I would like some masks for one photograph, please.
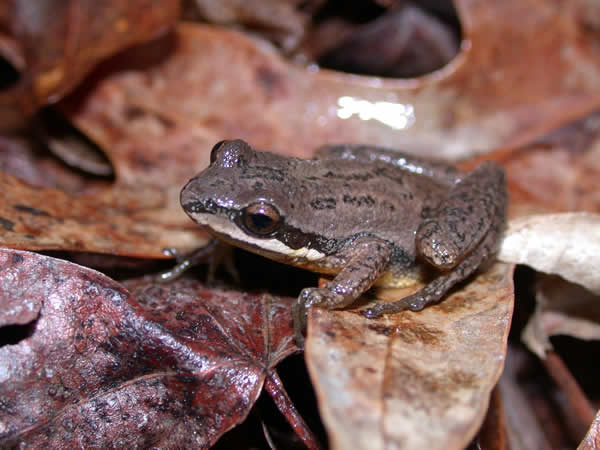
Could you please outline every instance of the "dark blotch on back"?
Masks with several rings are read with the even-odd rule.
[[[337,202],[336,202],[335,198],[329,197],[317,197],[310,202],[310,204],[312,208],[317,210],[330,209],[335,209],[336,207]]]
[[[360,207],[365,206],[372,206],[376,203],[374,199],[369,195],[357,196],[353,196],[346,194],[343,197],[343,202],[347,204],[351,204],[351,205]]]

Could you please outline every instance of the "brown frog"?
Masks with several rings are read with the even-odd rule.
[[[219,239],[280,262],[335,276],[324,288],[307,287],[302,291],[292,311],[296,336],[301,341],[308,308],[316,306],[334,309],[347,307],[374,284],[395,287],[409,286],[421,277],[426,266],[435,268],[437,275],[421,290],[396,302],[378,304],[360,312],[370,318],[409,309],[415,311],[442,299],[452,286],[471,275],[477,268],[492,257],[498,246],[505,223],[507,195],[503,169],[493,162],[485,162],[471,172],[462,172],[446,164],[432,162],[392,150],[362,145],[341,145],[322,148],[315,159],[304,160],[257,151],[241,140],[220,141],[212,150],[209,167],[190,180],[181,192],[181,204],[188,215]]]

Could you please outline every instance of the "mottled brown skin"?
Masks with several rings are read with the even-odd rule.
[[[210,166],[191,180],[182,190],[181,202],[186,213],[216,236],[235,245],[285,263],[336,276],[325,288],[307,288],[302,291],[293,310],[297,338],[301,341],[308,308],[318,306],[334,309],[348,306],[375,283],[400,286],[418,278],[424,262],[437,269],[440,274],[420,291],[397,302],[380,304],[361,312],[367,317],[372,318],[406,309],[419,310],[429,304],[441,300],[453,285],[469,276],[496,251],[505,222],[507,196],[503,170],[493,162],[486,162],[468,174],[443,164],[434,163],[392,150],[366,146],[348,145],[323,148],[316,159],[304,160],[256,151],[242,140],[220,142],[212,151]]]

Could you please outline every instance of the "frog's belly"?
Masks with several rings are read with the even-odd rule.
[[[404,267],[398,267],[392,266],[381,275],[376,281],[374,285],[378,287],[393,288],[405,288],[413,286],[420,282],[424,282],[427,280],[429,272],[425,266],[421,264],[416,265],[408,268]]]
[[[430,270],[424,265],[418,264],[412,267],[392,266],[389,268],[375,281],[374,286],[388,288],[405,288],[413,286],[416,284],[426,282],[430,276]],[[309,262],[305,260],[291,262],[291,264],[301,268],[326,275],[335,276],[343,269],[344,265],[330,264],[323,264],[323,260],[316,262]]]

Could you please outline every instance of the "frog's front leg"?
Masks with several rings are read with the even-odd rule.
[[[387,266],[390,260],[392,252],[391,246],[383,240],[371,237],[363,237],[354,241],[344,252],[348,262],[332,281],[324,288],[307,288],[303,289],[292,309],[295,336],[299,347],[303,341],[303,332],[306,327],[307,310],[315,305],[329,309],[335,309],[342,308],[351,304],[363,293],[371,287]]]
[[[417,231],[416,240],[418,256],[442,271],[440,275],[418,292],[397,302],[380,304],[361,312],[367,317],[375,318],[387,313],[393,313],[408,309],[417,311],[423,309],[426,305],[440,301],[452,286],[465,279],[473,273],[495,253],[500,242],[506,217],[507,197],[503,170],[494,163],[486,162],[470,173],[450,191],[448,196],[437,209],[429,213]]]

